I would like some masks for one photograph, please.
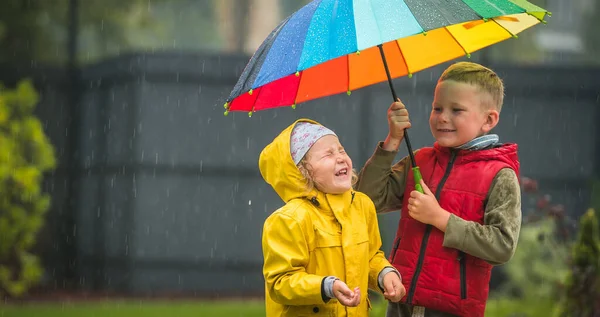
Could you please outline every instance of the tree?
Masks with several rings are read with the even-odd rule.
[[[280,22],[282,20],[279,0],[253,0],[249,9],[248,34],[244,49],[247,53],[252,54],[260,45],[271,32]]]
[[[56,29],[48,26],[52,24],[56,21],[66,25],[66,0],[58,0],[50,2],[46,1],[34,1],[4,0],[0,2],[0,48],[0,62],[14,61],[31,62],[34,57],[47,56],[47,59],[58,59],[66,57],[62,43],[67,43],[55,40],[55,35]],[[53,58],[52,53],[60,55]],[[60,12],[60,8],[65,8],[64,12]],[[41,54],[42,50],[48,54]],[[66,30],[62,33],[66,34]]]
[[[600,233],[597,215],[592,208],[587,213],[582,216],[580,222],[580,229],[577,241],[573,246],[572,251],[571,271],[567,280],[564,296],[560,309],[559,316],[570,317],[595,317],[600,316]]]
[[[247,54],[253,54],[274,28],[287,16],[295,12],[310,1],[306,0],[285,1],[279,0],[214,0],[216,21],[222,44],[221,50],[227,52],[243,52]]]
[[[65,62],[67,57],[68,17],[69,4],[70,0],[55,0],[51,1],[33,0],[26,1],[18,0],[1,0],[0,8],[0,62],[39,63],[50,63],[61,64]],[[136,32],[152,32],[160,40],[165,39],[169,36],[160,32],[164,22],[154,16],[149,4],[155,6],[163,3],[167,0],[155,0],[151,3],[147,0],[78,0],[78,33],[79,37],[78,46],[86,49],[78,56],[81,61],[94,60],[108,54],[127,50],[139,37],[135,36]],[[171,0],[171,4],[182,0]]]
[[[246,15],[242,13],[246,10],[246,6],[249,0],[241,0],[237,1],[231,0],[214,0],[215,5],[214,7],[218,31],[222,42],[221,49],[225,52],[229,53],[242,51],[244,36],[240,30],[243,30],[247,20]],[[233,3],[237,3],[235,7]]]
[[[310,1],[306,0],[283,1],[279,0],[216,0],[206,1],[184,0],[57,0],[53,1],[33,0],[2,0],[0,4],[0,53],[0,63],[51,64],[64,64],[68,58],[67,45],[69,34],[69,6],[72,1],[77,1],[77,61],[86,63],[132,51],[176,50],[197,51],[242,52],[251,55],[284,17],[294,12]]]
[[[0,150],[0,209],[0,296],[18,296],[23,294],[41,278],[42,271],[37,257],[30,253],[36,239],[36,235],[44,221],[44,215],[50,204],[50,197],[42,191],[41,185],[44,173],[53,170],[55,166],[54,150],[44,133],[40,121],[32,114],[38,101],[38,95],[29,81],[21,81],[13,91],[0,87]]]
[[[222,41],[222,50],[226,52],[244,52],[248,54],[253,54],[254,52],[281,20],[280,5],[280,0],[215,0],[215,15],[218,17],[217,22]]]
[[[600,65],[600,62],[597,57],[600,52],[600,38],[597,31],[600,27],[600,22],[597,15],[600,13],[600,5],[598,1],[590,0],[573,2],[575,4],[579,4],[583,13],[584,25],[582,30],[583,34],[586,52],[586,62],[591,65]]]

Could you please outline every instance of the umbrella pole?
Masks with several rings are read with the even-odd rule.
[[[407,147],[412,166],[413,173],[415,182],[415,189],[420,192],[423,193],[422,185],[421,187],[420,182],[422,178],[419,168],[416,163],[416,162],[410,141],[408,134],[408,130],[405,128],[404,135],[404,139],[406,142]],[[378,46],[381,56],[386,73],[388,81],[389,86],[391,90],[394,101],[395,102],[399,100],[395,91],[394,87],[392,83],[392,79],[387,62],[384,52],[382,44],[379,44]]]

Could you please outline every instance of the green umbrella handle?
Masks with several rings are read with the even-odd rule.
[[[421,175],[419,167],[418,166],[412,168],[415,184],[415,188],[418,192],[423,193],[424,193],[424,191],[421,184],[420,184],[422,179],[422,175]]]

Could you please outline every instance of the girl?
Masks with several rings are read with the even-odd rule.
[[[366,195],[352,190],[355,175],[352,169],[352,163],[334,132],[311,120],[302,119],[289,126],[262,151],[259,160],[260,171],[266,182],[271,185],[286,204],[268,217],[264,224],[262,242],[264,261],[263,273],[265,278],[266,316],[367,316],[370,304],[366,291],[367,287],[380,292],[390,301],[399,302],[405,293],[399,274],[389,263],[380,249],[381,241],[374,205]]]

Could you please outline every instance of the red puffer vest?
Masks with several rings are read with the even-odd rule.
[[[411,218],[406,207],[410,193],[414,188],[414,176],[410,172],[407,180],[401,217],[393,249],[390,255],[390,261],[400,272],[408,294],[403,298],[404,302],[460,316],[483,317],[487,300],[492,266],[485,261],[455,249],[443,247],[444,233],[432,226],[421,223]],[[506,144],[495,148],[475,151],[453,150],[439,146],[436,142],[433,148],[425,148],[418,151],[414,156],[427,185],[435,195],[442,208],[466,220],[483,224],[486,197],[495,175],[503,168],[512,168],[519,176],[519,166],[516,144]]]

